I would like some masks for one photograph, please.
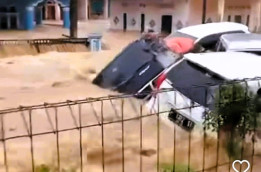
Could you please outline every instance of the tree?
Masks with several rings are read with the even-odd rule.
[[[259,106],[259,102],[261,102],[260,96],[259,94],[255,95],[252,92],[248,91],[247,87],[243,86],[239,84],[230,84],[221,86],[216,94],[215,105],[215,110],[208,114],[205,121],[206,128],[219,132],[219,134],[224,136],[224,145],[227,150],[228,155],[233,158],[237,158],[240,154],[240,150],[241,144],[240,146],[241,141],[245,139],[246,134],[249,134],[253,132],[255,128],[257,128],[259,123],[258,120],[258,115],[261,109]]]

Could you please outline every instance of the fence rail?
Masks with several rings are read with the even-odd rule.
[[[232,166],[233,159],[229,158],[222,144],[224,139],[222,133],[209,131],[205,125],[198,125],[191,131],[184,130],[168,119],[169,110],[160,110],[161,103],[159,99],[157,102],[158,111],[150,111],[146,106],[147,102],[134,99],[134,95],[118,95],[96,98],[90,98],[73,101],[70,100],[56,103],[45,103],[40,105],[28,106],[22,106],[10,109],[0,110],[0,118],[2,151],[0,148],[0,153],[3,157],[1,161],[0,171],[35,171],[39,172],[39,169],[45,168],[50,171],[106,171],[182,171],[186,172],[229,171],[233,171]],[[258,129],[255,126],[253,135],[249,136],[250,139],[242,138],[242,143],[239,149],[240,159],[247,159],[251,165],[250,172],[259,171],[260,166],[259,141],[256,137]],[[181,107],[176,107],[174,111],[190,111],[202,107],[198,104],[194,103]],[[53,150],[52,157],[52,162],[48,162],[49,158],[40,161],[38,157],[46,157],[46,153],[49,149]],[[163,93],[176,94],[177,90],[167,89],[157,93],[158,95]],[[237,167],[242,171],[246,167]],[[69,149],[73,154],[64,151]],[[64,138],[69,138],[69,141],[64,141]],[[67,146],[70,142],[74,146]],[[23,166],[18,164],[31,164]],[[205,112],[210,110],[205,107]],[[51,144],[53,140],[56,144]],[[30,157],[30,162],[26,157]],[[18,147],[22,145],[22,149]]]
[[[34,45],[45,44],[61,44],[70,43],[85,44],[85,46],[88,42],[88,38],[58,38],[56,39],[20,39],[4,40],[0,40],[0,45],[9,45],[26,44]]]

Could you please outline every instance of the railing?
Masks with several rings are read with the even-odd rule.
[[[184,130],[168,119],[169,110],[150,111],[146,106],[147,102],[134,99],[132,95],[118,95],[96,98],[90,98],[79,100],[54,103],[45,103],[40,105],[28,106],[21,106],[17,108],[13,108],[0,111],[1,133],[1,139],[2,147],[0,161],[0,171],[39,171],[43,170],[56,171],[150,171],[180,171],[184,172],[225,171],[231,171],[233,159],[229,158],[222,144],[225,139],[222,133],[208,131],[204,124],[199,124],[191,131]],[[242,146],[238,148],[241,159],[245,159],[249,161],[251,165],[249,171],[254,172],[260,169],[260,160],[259,156],[261,149],[257,146],[261,143],[255,138],[258,134],[258,129],[256,125],[253,130],[254,134],[242,140]],[[176,111],[189,110],[203,106],[193,103],[188,106],[184,106],[180,108],[175,108]],[[163,93],[173,93],[177,90],[164,90],[157,94]],[[244,170],[245,166],[236,167]],[[158,100],[157,107],[162,106]],[[206,107],[204,111],[209,111]]]
[[[85,44],[85,46],[88,42],[88,38],[62,38],[58,39],[25,39],[9,40],[0,40],[0,45],[8,45],[25,44],[29,44],[33,45],[38,44],[61,44],[70,43]]]

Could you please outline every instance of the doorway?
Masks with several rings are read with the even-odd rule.
[[[1,17],[0,20],[0,28],[3,29],[8,29],[8,24],[7,15],[6,17],[5,15]]]
[[[42,8],[42,12],[43,20],[47,19],[46,18],[46,9],[44,5]]]
[[[240,15],[235,15],[235,22],[238,23],[242,23],[242,16]]]
[[[161,31],[164,33],[171,33],[172,29],[172,16],[170,15],[164,15],[162,16],[162,20]]]
[[[47,8],[48,8],[47,15],[47,19],[50,20],[55,20],[55,6],[53,5],[48,5]]]
[[[145,28],[145,14],[141,14],[141,32],[144,32]]]
[[[17,23],[17,19],[18,21],[17,16],[11,16],[10,19],[10,28],[13,29],[17,29],[18,28]]]
[[[126,31],[127,29],[127,13],[124,13],[123,16],[123,30]]]

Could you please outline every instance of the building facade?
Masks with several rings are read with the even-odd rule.
[[[152,29],[158,32],[165,32],[169,33],[186,26],[202,23],[203,0],[78,0],[78,20],[110,19],[111,29],[137,31],[143,31],[147,29]],[[69,15],[69,0],[0,0],[0,29],[22,29],[31,30],[41,24],[43,20],[62,20],[64,28],[69,28],[70,24]],[[260,32],[261,30],[261,0],[207,0],[206,15],[206,22],[232,21],[242,23],[248,25],[251,31]]]
[[[203,0],[112,0],[110,3],[110,21],[112,29],[143,31],[147,29],[152,29],[158,32],[172,32],[183,27],[202,23],[203,7]],[[261,13],[260,14],[261,6],[261,0],[207,0],[206,13],[206,22],[210,22],[231,21],[241,23],[248,25],[251,31],[260,31]]]
[[[55,5],[53,4],[57,4],[62,14],[64,23],[64,27],[68,28],[70,24],[69,15],[69,0],[28,0],[24,1],[18,0],[1,0],[0,3],[0,29],[22,29],[31,30],[37,25],[42,24],[42,21],[44,16],[49,17],[52,15],[50,12],[52,10],[52,6],[55,11]],[[57,17],[59,16],[54,16]]]
[[[0,0],[0,30],[7,29],[20,29],[31,30],[43,23],[42,20],[62,20],[65,28],[70,28],[70,17],[69,12],[70,14],[69,4],[70,0]],[[109,0],[78,0],[78,20],[99,19],[108,19],[108,10]]]

